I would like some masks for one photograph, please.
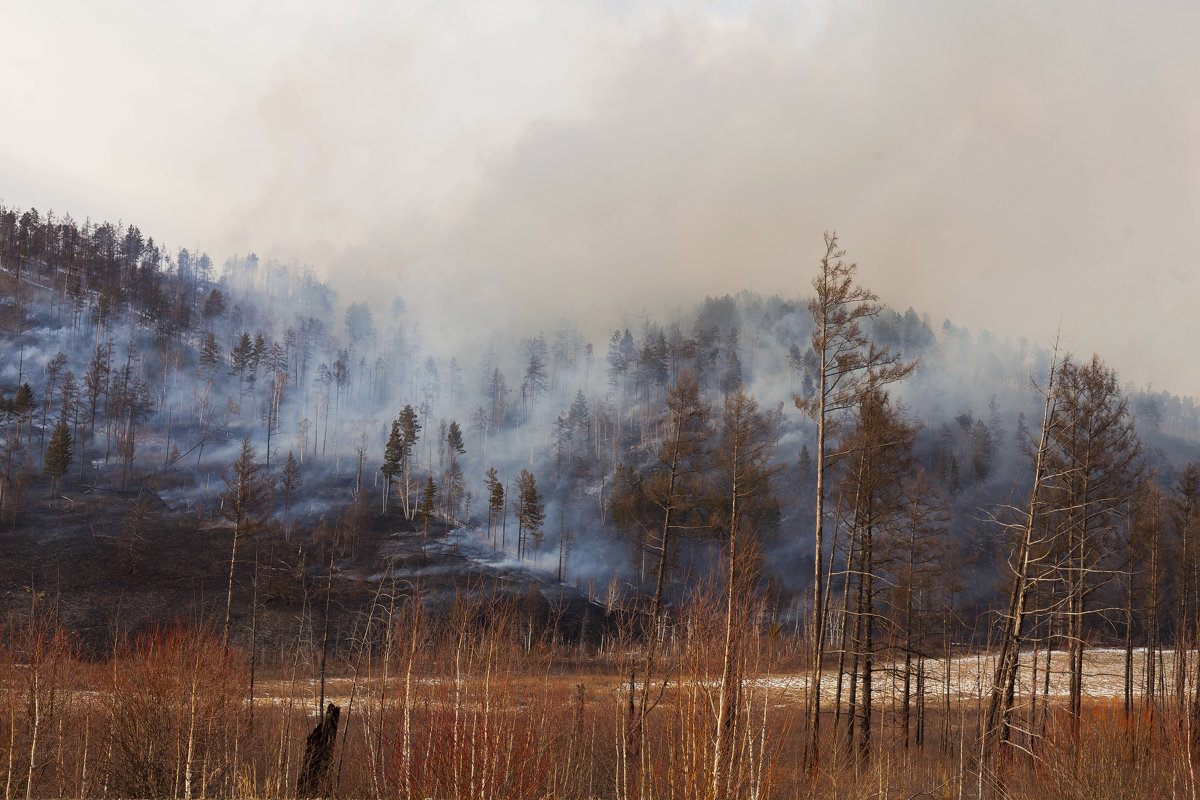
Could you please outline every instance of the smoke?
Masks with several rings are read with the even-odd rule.
[[[912,4],[671,3],[649,10],[617,4],[345,4],[335,14],[318,4],[295,4],[285,19],[250,5],[138,15],[122,4],[80,5],[74,15],[22,7],[0,11],[0,43],[24,77],[0,89],[5,107],[27,110],[0,134],[0,172],[17,202],[60,205],[69,186],[84,210],[129,219],[178,243],[313,263],[349,296],[404,296],[425,330],[518,325],[528,334],[560,315],[593,325],[622,308],[684,308],[703,294],[742,290],[805,294],[825,229],[838,228],[866,283],[892,304],[1046,344],[1061,320],[1071,350],[1100,352],[1131,379],[1200,394],[1200,369],[1183,357],[1195,278],[1185,266],[1200,256],[1195,224],[1200,182],[1198,54],[1190,41],[1200,10],[1181,4],[1144,9],[1111,2],[983,6],[934,1]],[[57,99],[81,81],[83,60],[101,91],[73,106]]]

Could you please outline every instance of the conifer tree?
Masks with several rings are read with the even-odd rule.
[[[538,491],[534,475],[528,469],[523,469],[518,479],[517,487],[518,491],[517,510],[519,529],[518,558],[524,558],[526,540],[532,540],[535,554],[543,535],[542,527],[545,519],[544,503]]]
[[[72,462],[72,442],[70,430],[65,420],[60,420],[54,429],[44,456],[44,465],[43,474],[52,479],[52,491],[57,492],[58,483],[62,476],[66,474]]]
[[[459,456],[465,453],[465,447],[461,428],[456,421],[450,421],[446,439],[448,447],[449,457],[452,463]]]
[[[389,436],[385,446],[383,462],[379,470],[385,476],[385,483],[382,494],[382,513],[386,514],[391,487],[400,471],[403,458],[403,438],[399,419],[392,422]]]
[[[544,360],[545,342],[538,336],[528,344],[529,359],[521,386],[522,400],[525,407],[526,414],[531,417],[539,399],[549,388],[549,380]]]
[[[429,529],[430,524],[435,514],[436,508],[437,487],[432,476],[428,476],[418,513],[423,526],[422,547],[422,560],[425,561]]]
[[[589,413],[587,400],[582,390],[578,390],[574,398],[568,413],[569,420],[573,428],[578,429],[586,427],[588,420]]]
[[[211,379],[221,361],[221,353],[214,334],[210,331],[205,336],[197,361],[199,372],[208,379]]]
[[[502,427],[507,417],[507,406],[509,391],[505,377],[499,368],[495,368],[492,372],[488,384],[488,392],[491,405],[491,426],[498,428]]]
[[[416,509],[411,505],[412,487],[412,479],[415,456],[415,449],[422,427],[418,420],[417,412],[410,404],[406,404],[400,413],[398,419],[400,432],[399,453],[399,471],[404,481],[404,491],[402,495],[402,502],[405,518],[411,521]]]
[[[231,366],[230,374],[238,376],[239,386],[239,396],[242,393],[253,356],[254,345],[247,332],[243,332],[230,354]]]
[[[293,496],[303,484],[303,480],[298,463],[295,458],[293,451],[289,451],[281,476],[280,482],[284,493],[285,514],[290,513],[290,507]]]
[[[485,484],[488,494],[488,508],[489,512],[488,523],[488,532],[492,537],[494,550],[495,548],[495,530],[498,525],[500,515],[504,505],[504,489],[503,482],[499,480],[497,470],[491,466],[487,471],[485,477]]]
[[[14,395],[13,408],[14,413],[17,418],[17,437],[19,438],[23,427],[31,431],[33,415],[36,408],[36,403],[33,392],[28,382],[23,382]]]
[[[59,412],[61,419],[67,422],[73,429],[73,440],[78,438],[79,414],[79,388],[72,371],[68,369],[63,375],[58,389],[59,399]]]
[[[252,394],[256,386],[259,373],[259,369],[262,365],[268,351],[265,339],[260,331],[256,336],[250,350],[248,362],[248,380],[251,385]]]
[[[988,425],[980,419],[975,421],[970,434],[970,440],[973,476],[976,483],[984,483],[991,473],[992,463],[995,451],[994,439]]]
[[[225,302],[222,294],[218,289],[213,288],[206,297],[202,313],[203,318],[210,323],[224,313],[225,307]]]
[[[801,448],[798,459],[798,473],[802,488],[807,488],[812,479],[814,466],[812,456],[807,444],[803,444]]]
[[[45,365],[46,382],[45,382],[41,423],[40,443],[44,443],[48,417],[52,411],[56,392],[60,377],[66,370],[68,361],[65,353],[60,351]]]
[[[461,428],[457,422],[452,420],[449,424],[446,435],[446,448],[449,462],[443,481],[443,508],[453,517],[457,519],[464,489],[463,482],[463,472],[459,462],[459,457],[465,453],[464,439]]]

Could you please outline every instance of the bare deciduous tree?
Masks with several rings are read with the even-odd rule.
[[[814,322],[811,345],[816,358],[816,379],[812,395],[794,396],[795,406],[817,426],[817,444],[815,460],[816,496],[813,599],[810,628],[812,640],[812,686],[820,687],[825,627],[825,598],[823,569],[825,476],[834,456],[827,450],[827,441],[836,433],[840,416],[855,406],[865,393],[906,377],[915,369],[915,362],[904,362],[900,355],[873,343],[864,328],[865,322],[879,315],[883,308],[875,294],[854,282],[858,264],[846,261],[836,233],[825,233],[825,251],[813,282],[816,295],[809,303],[809,311]],[[814,768],[818,760],[820,709],[819,690],[810,693],[809,726],[809,757]]]

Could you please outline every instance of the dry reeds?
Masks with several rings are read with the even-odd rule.
[[[1002,758],[981,759],[980,720],[987,698],[962,696],[946,707],[930,704],[928,727],[945,732],[923,747],[905,732],[903,706],[882,688],[869,759],[842,750],[845,728],[836,728],[831,707],[819,741],[829,755],[813,773],[805,765],[804,666],[793,655],[806,649],[756,605],[734,614],[735,665],[727,669],[726,599],[718,592],[701,592],[651,626],[615,599],[602,649],[563,643],[553,602],[477,590],[441,606],[426,601],[413,586],[389,586],[343,639],[324,682],[325,699],[342,709],[336,745],[321,793],[341,797],[612,800],[763,800],[776,797],[975,798],[1195,797],[1200,753],[1191,706],[1140,708],[1128,715],[1119,699],[1088,704],[1078,728],[1052,702],[1039,717],[1037,735],[1019,739]],[[172,798],[294,796],[306,736],[318,721],[320,620],[300,619],[295,641],[259,670],[252,703],[248,654],[225,646],[218,631],[181,625],[146,632],[115,644],[113,654],[99,662],[84,660],[51,608],[35,603],[5,626],[0,659],[0,774],[5,798],[54,796]],[[726,695],[725,761],[714,771],[723,682]],[[646,630],[658,636],[653,666],[647,667]]]

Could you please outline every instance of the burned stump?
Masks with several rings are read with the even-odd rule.
[[[304,756],[297,783],[297,793],[299,797],[321,797],[328,796],[328,772],[332,761],[336,740],[340,708],[330,702],[320,721],[307,737]]]

